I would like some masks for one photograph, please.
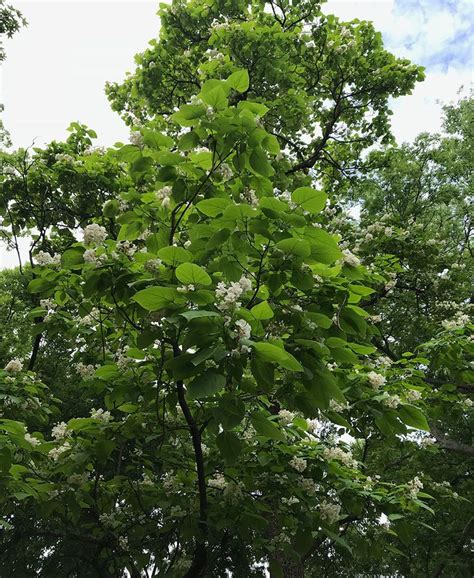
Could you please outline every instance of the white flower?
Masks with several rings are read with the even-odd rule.
[[[250,189],[245,189],[240,195],[240,199],[244,202],[252,206],[253,207],[257,207],[259,203],[259,200],[254,190]]]
[[[298,502],[300,501],[297,497],[293,496],[289,497],[291,498],[286,498],[284,497],[281,499],[282,503],[286,504],[290,506],[294,504],[300,503]]]
[[[222,474],[218,473],[213,476],[215,477],[208,480],[208,487],[223,490],[227,487],[227,483],[224,476]]]
[[[251,281],[244,276],[242,276],[239,282],[233,282],[227,285],[223,282],[218,283],[215,293],[218,301],[217,307],[223,311],[240,307],[239,299],[243,293],[249,291],[252,287]]]
[[[141,147],[144,143],[144,139],[142,134],[138,131],[134,131],[130,133],[130,142],[134,145]],[[151,62],[150,65],[151,67]]]
[[[105,228],[95,223],[86,226],[83,232],[83,241],[85,245],[90,245],[97,246],[103,243],[107,237],[107,232]]]
[[[442,321],[442,325],[444,329],[459,329],[463,327],[471,321],[469,315],[463,314],[459,311],[454,318],[455,319]]]
[[[177,291],[183,293],[195,291],[195,287],[193,284],[189,284],[189,285],[180,286],[176,288]]]
[[[341,507],[340,505],[331,503],[325,500],[319,504],[318,509],[320,513],[321,519],[326,520],[330,524],[336,523],[339,518]]]
[[[367,374],[367,377],[369,381],[369,382],[374,389],[379,389],[380,387],[386,383],[386,377],[373,371],[372,371]]]
[[[29,444],[33,446],[37,446],[41,444],[41,440],[38,439],[33,436],[27,432],[26,434],[25,432],[24,438]]]
[[[423,484],[417,475],[414,478],[407,483],[407,487],[409,496],[412,499],[416,499],[418,495],[418,494],[423,488]]]
[[[223,494],[224,498],[229,504],[233,505],[237,505],[243,498],[243,494],[242,489],[240,485],[235,483],[229,483],[224,489]]]
[[[145,270],[146,270],[152,273],[155,273],[159,268],[162,264],[162,261],[159,259],[151,259],[147,261],[146,261],[144,265]]]
[[[299,487],[308,494],[311,495],[315,495],[318,489],[318,487],[316,483],[310,478],[300,478],[297,482]]]
[[[104,422],[104,423],[108,423],[113,419],[109,411],[106,411],[101,408],[97,409],[97,410],[93,408],[90,414],[92,419],[98,420]]]
[[[392,409],[395,409],[400,405],[401,401],[400,397],[397,395],[389,395],[389,396],[382,400],[383,404]]]
[[[407,400],[412,401],[417,401],[421,399],[422,398],[422,394],[420,391],[414,390],[409,390],[406,394],[406,396]]]
[[[283,409],[278,412],[278,417],[279,419],[283,425],[288,425],[292,423],[295,417],[295,414],[285,409]]]
[[[116,250],[120,253],[122,253],[128,257],[132,257],[137,250],[137,248],[132,242],[125,240],[126,241],[121,241],[117,242],[116,246]]]
[[[129,545],[128,540],[129,539],[125,536],[121,536],[118,538],[118,542],[121,549],[122,547],[122,550],[127,550]]]
[[[423,448],[425,448],[435,444],[436,443],[436,439],[430,436],[424,436],[420,441],[420,446]]]
[[[84,262],[87,263],[95,265],[96,267],[99,266],[105,262],[107,258],[106,255],[97,256],[96,253],[95,249],[90,248],[86,250],[83,255]]]
[[[48,454],[55,462],[59,459],[62,454],[71,448],[70,444],[67,440],[65,443],[55,448],[51,449],[48,453]]]
[[[290,460],[289,464],[290,466],[300,473],[302,473],[307,467],[307,462],[305,459],[295,456]]]
[[[21,372],[23,368],[23,363],[17,358],[13,358],[15,359],[10,360],[5,367],[4,370],[11,373],[17,373]]]
[[[57,424],[52,428],[52,436],[55,440],[59,440],[67,437],[71,434],[70,433],[67,428],[68,428],[67,424],[65,422],[61,422]]]
[[[96,368],[93,364],[86,365],[81,362],[79,362],[75,365],[75,369],[78,374],[85,380],[90,379],[94,377]]]
[[[240,338],[245,338],[249,339],[251,335],[251,326],[245,321],[246,320],[240,319],[235,322],[235,325]]]
[[[349,266],[355,267],[360,265],[360,259],[349,250],[347,249],[342,250],[343,256],[343,263]]]
[[[338,413],[340,413],[349,409],[349,405],[348,402],[340,403],[333,399],[331,399],[329,403],[329,409]]]
[[[47,266],[58,266],[61,261],[61,256],[58,254],[51,255],[46,252],[40,251],[33,257],[38,265]]]
[[[40,306],[45,309],[50,310],[55,310],[57,306],[53,299],[41,299],[40,302]]]
[[[163,207],[168,207],[170,204],[172,191],[172,187],[170,186],[165,186],[156,192],[156,197],[158,201],[160,201]]]
[[[339,461],[346,466],[350,468],[357,468],[357,460],[355,460],[350,452],[346,452],[340,448],[336,447],[331,448],[325,448],[322,454],[326,460],[334,460]]]
[[[90,312],[90,313],[79,319],[79,324],[82,325],[92,327],[96,326],[99,322],[100,318],[100,311],[96,308],[92,308]]]

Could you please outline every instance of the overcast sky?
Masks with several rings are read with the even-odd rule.
[[[157,35],[160,23],[156,15],[158,0],[48,0],[10,1],[26,15],[29,25],[5,43],[7,58],[1,70],[1,101],[5,106],[3,120],[11,135],[15,147],[31,145],[33,141],[39,145],[54,139],[64,139],[71,121],[77,120],[95,129],[99,136],[98,144],[110,145],[127,139],[128,131],[116,113],[111,111],[104,93],[104,82],[121,80],[127,71],[134,70],[133,56],[144,49],[148,41]],[[426,67],[427,79],[415,89],[414,94],[394,101],[393,129],[398,141],[411,140],[421,131],[439,129],[441,102],[452,102],[462,84],[467,90],[473,79],[473,19],[472,0],[329,0],[324,9],[347,20],[355,18],[372,20],[383,35],[386,46],[398,56],[405,56]],[[15,264],[14,255],[0,250],[0,268]]]

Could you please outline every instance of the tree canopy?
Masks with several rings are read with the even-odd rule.
[[[472,98],[446,108],[443,134],[421,134],[414,143],[396,146],[390,132],[389,98],[409,93],[423,76],[422,68],[389,53],[370,22],[342,22],[311,1],[189,0],[160,6],[161,33],[136,60],[137,68],[123,83],[107,85],[108,98],[131,128],[130,142],[94,148],[95,131],[73,122],[68,139],[35,149],[0,152],[0,235],[20,258],[19,267],[0,274],[0,511],[1,573],[14,576],[146,577],[264,576],[296,578],[375,575],[464,576],[469,574],[468,539],[473,526],[471,501],[473,344],[470,311],[472,303]],[[21,260],[19,238],[30,238],[29,259]]]

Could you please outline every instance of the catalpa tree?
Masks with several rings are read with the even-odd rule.
[[[426,358],[409,353],[389,365],[377,346],[378,331],[364,305],[379,288],[393,283],[392,271],[367,267],[330,227],[328,196],[344,190],[366,147],[390,139],[387,98],[408,92],[422,75],[419,68],[384,51],[380,37],[367,22],[344,23],[323,15],[315,2],[217,2],[199,0],[162,7],[160,39],[138,60],[138,70],[121,86],[109,86],[110,98],[132,126],[132,142],[106,151],[91,149],[93,133],[76,124],[67,143],[53,143],[44,151],[3,154],[2,165],[10,167],[1,184],[3,233],[15,249],[22,234],[32,233],[31,264],[25,270],[32,302],[28,311],[32,352],[25,356],[23,342],[9,349],[1,376],[3,415],[0,424],[4,567],[27,575],[68,576],[266,576],[315,576],[321,567],[319,553],[324,544],[350,555],[360,540],[349,528],[374,528],[367,540],[390,540],[396,533],[387,522],[421,510],[431,511],[419,477],[388,481],[367,475],[364,464],[368,438],[429,430],[424,407]]]

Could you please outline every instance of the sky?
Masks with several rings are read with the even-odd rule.
[[[10,0],[27,18],[29,25],[5,43],[7,58],[0,70],[0,100],[5,106],[3,120],[10,133],[15,147],[43,144],[54,139],[63,140],[67,135],[66,128],[73,120],[85,123],[98,133],[98,144],[108,145],[128,139],[129,132],[117,114],[110,110],[104,91],[105,81],[121,81],[127,71],[134,71],[133,55],[144,50],[148,41],[157,35],[159,29],[158,0],[38,0],[20,1]],[[393,102],[393,132],[399,142],[412,140],[419,132],[439,130],[442,104],[455,101],[460,87],[466,92],[473,81],[473,42],[469,39],[474,36],[473,0],[331,0],[324,5],[325,12],[335,14],[346,21],[355,18],[371,20],[382,33],[387,48],[398,56],[406,57],[426,67],[427,79],[416,87],[412,95],[400,98]],[[0,248],[0,268],[15,265],[15,255]]]

